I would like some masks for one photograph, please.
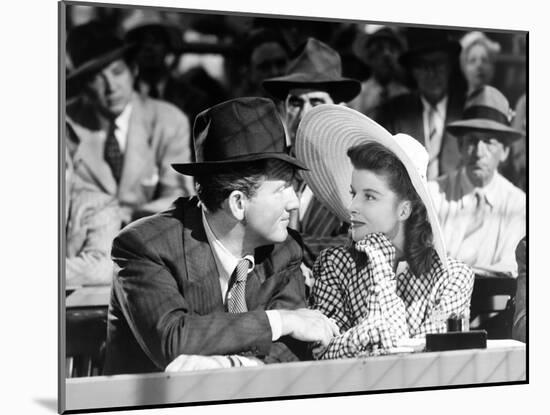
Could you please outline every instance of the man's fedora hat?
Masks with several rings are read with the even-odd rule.
[[[429,156],[424,146],[411,136],[404,134],[393,135],[374,121],[358,111],[339,105],[326,104],[314,107],[304,116],[297,130],[296,155],[307,164],[309,171],[303,172],[304,179],[320,202],[345,222],[350,222],[349,207],[352,199],[349,191],[353,167],[346,151],[351,147],[370,142],[377,142],[392,152],[403,164],[414,188],[426,209],[433,236],[433,246],[444,266],[447,267],[446,248],[435,208],[428,187],[426,176]]]
[[[198,114],[193,127],[193,136],[196,162],[172,164],[173,168],[178,172],[185,175],[198,176],[218,172],[242,163],[268,159],[279,159],[299,169],[306,170],[305,165],[287,153],[285,149],[285,131],[274,103],[270,99],[255,97],[245,97],[231,100],[218,104]]]
[[[309,38],[302,51],[294,60],[290,62],[285,76],[267,79],[262,82],[263,87],[273,96],[284,101],[291,89],[296,88],[304,88],[324,91],[328,93],[336,103],[347,102],[356,97],[361,90],[361,83],[356,80],[342,77],[342,67],[340,55],[327,45],[314,38]]]
[[[507,142],[515,140],[525,135],[522,131],[511,127],[512,111],[506,98],[499,90],[491,86],[484,86],[470,93],[466,101],[462,119],[448,124],[446,128],[452,134],[458,137],[462,136],[469,132],[478,131],[495,133],[495,138],[500,139]]]
[[[456,40],[450,38],[449,34],[445,30],[439,29],[417,28],[413,27],[408,29],[406,34],[409,46],[407,50],[403,52],[399,58],[400,63],[405,67],[409,67],[417,61],[422,56],[430,53],[439,51],[447,53],[451,59],[458,57],[461,49],[460,43]]]
[[[74,27],[69,33],[67,39],[67,51],[73,66],[67,77],[67,82],[73,83],[95,73],[114,61],[124,56],[132,50],[135,45],[123,43],[125,42],[113,33],[111,27],[98,21],[92,21],[88,23]]]

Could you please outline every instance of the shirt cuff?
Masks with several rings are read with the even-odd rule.
[[[276,341],[277,340],[281,337],[282,331],[282,320],[280,314],[277,310],[268,310],[267,309],[266,314],[268,318],[272,333],[272,341]]]
[[[248,357],[237,355],[233,355],[234,358],[240,362],[240,366],[245,367],[252,367],[259,366],[264,364],[262,361],[257,358],[253,357]]]

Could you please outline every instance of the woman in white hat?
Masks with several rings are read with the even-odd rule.
[[[312,306],[334,320],[340,329],[340,335],[333,338],[327,348],[314,348],[314,357],[324,359],[383,353],[402,344],[404,340],[446,330],[446,320],[453,315],[467,315],[474,281],[473,271],[464,264],[447,257],[436,214],[427,189],[426,172],[429,157],[424,147],[412,137],[402,134],[393,136],[381,126],[358,112],[342,106],[324,105],[315,108],[306,115],[298,129],[296,149],[297,155],[311,169],[303,174],[316,196],[341,219],[351,223],[351,240],[349,245],[322,251],[313,268],[315,280],[311,298]]]

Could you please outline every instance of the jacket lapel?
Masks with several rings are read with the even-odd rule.
[[[198,313],[205,314],[215,311],[223,311],[224,309],[218,273],[214,257],[207,239],[202,222],[201,208],[196,205],[198,201],[196,198],[192,198],[185,204],[184,211],[184,225],[183,238],[188,284],[186,288],[185,295]]]
[[[77,172],[84,167],[79,165],[80,163],[84,164],[89,174],[97,184],[101,190],[111,195],[116,195],[117,189],[117,185],[111,172],[110,168],[103,158],[104,149],[104,145],[106,137],[106,133],[101,130],[91,131],[77,124],[72,124],[76,132],[80,139],[80,143],[74,157],[75,168]]]
[[[148,172],[151,160],[150,140],[152,136],[150,116],[142,105],[144,105],[135,92],[132,99],[132,110],[129,121],[126,148],[124,154],[124,163],[119,188],[119,193],[122,200],[126,190],[136,188],[136,183]]]

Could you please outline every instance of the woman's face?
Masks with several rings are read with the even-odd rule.
[[[464,74],[469,86],[472,91],[491,82],[494,74],[494,64],[491,57],[488,52],[486,47],[480,44],[474,44],[467,52],[464,64]]]
[[[351,191],[352,197],[352,201],[349,207],[352,237],[354,241],[358,241],[364,238],[367,234],[380,232],[384,233],[390,241],[394,241],[404,220],[400,216],[399,212],[403,210],[403,203],[398,196],[389,186],[386,174],[379,174],[374,171],[354,168],[352,174]]]

